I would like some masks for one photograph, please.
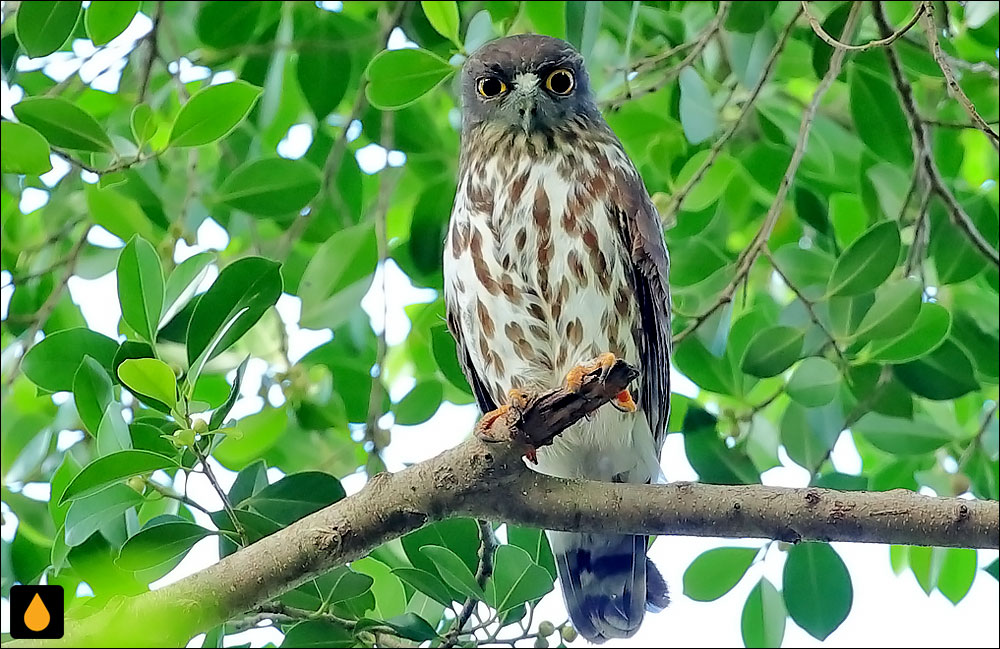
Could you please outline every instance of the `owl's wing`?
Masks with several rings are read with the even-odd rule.
[[[489,389],[478,374],[470,356],[463,332],[458,310],[451,305],[446,299],[447,325],[456,342],[456,350],[461,367],[472,389],[481,412],[485,413],[495,410],[498,406],[490,393]]]
[[[671,309],[668,279],[669,259],[663,238],[660,218],[637,173],[633,169],[631,174],[620,174],[611,198],[625,248],[631,255],[631,277],[628,278],[639,308],[640,328],[637,337],[642,372],[638,406],[645,412],[658,452],[666,438],[670,401]]]

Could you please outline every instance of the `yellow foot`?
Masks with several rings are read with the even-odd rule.
[[[493,434],[491,430],[495,421],[509,413],[512,408],[516,411],[521,412],[527,407],[530,395],[526,391],[515,389],[510,389],[507,394],[507,403],[502,405],[496,409],[484,414],[477,424],[474,431],[475,435],[481,439],[488,442],[506,441]]]
[[[619,393],[612,402],[615,408],[622,412],[634,413],[637,409],[636,404],[629,390],[627,389]]]
[[[566,386],[569,391],[573,392],[577,392],[581,387],[584,377],[599,369],[604,373],[610,370],[614,365],[617,359],[613,353],[607,352],[601,354],[591,362],[578,365],[569,371],[566,378]]]

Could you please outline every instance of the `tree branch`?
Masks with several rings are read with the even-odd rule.
[[[837,49],[856,52],[863,52],[878,47],[884,47],[896,41],[906,33],[915,25],[927,9],[922,3],[907,23],[898,30],[880,39],[873,40],[861,45],[852,45],[839,40],[828,33],[822,26],[816,17],[809,11],[806,0],[802,0],[800,4],[814,33],[824,42]],[[840,38],[847,38],[850,34],[846,33]]]
[[[912,88],[904,73],[897,54],[891,45],[884,49],[895,86],[910,127],[916,167],[923,169],[932,192],[940,197],[946,208],[954,225],[959,229],[979,252],[996,266],[1000,268],[1000,255],[982,235],[944,182],[933,156],[926,127],[917,110]],[[875,3],[873,7],[873,13],[880,30],[884,33],[890,29],[881,4]]]
[[[937,33],[937,28],[934,21],[934,8],[932,2],[924,1],[921,6],[924,10],[923,23],[924,31],[933,56],[944,75],[949,92],[961,105],[970,118],[974,126],[986,134],[994,148],[1000,151],[1000,137],[979,114],[974,105],[959,84],[942,50]],[[883,22],[881,19],[878,26],[882,27]]]
[[[476,437],[436,457],[395,474],[378,474],[358,493],[301,520],[195,574],[165,588],[109,603],[91,617],[67,625],[66,634],[60,641],[15,641],[4,646],[110,646],[183,645],[194,635],[248,611],[259,611],[274,597],[429,522],[457,516],[484,518],[550,529],[633,534],[677,534],[717,537],[844,541],[988,548],[1000,547],[1000,506],[997,502],[929,497],[903,490],[884,492],[841,492],[827,489],[695,484],[645,485],[569,480],[539,474],[527,468],[521,458],[525,440],[538,447],[608,401],[634,379],[637,371],[620,360],[604,377],[598,370],[587,377],[577,393],[561,388],[530,397],[524,409],[512,408],[492,425],[493,438],[508,437],[512,442],[485,442]]]
[[[695,317],[687,327],[673,337],[675,346],[698,328],[720,308],[731,301],[737,289],[749,274],[756,260],[767,242],[781,212],[789,190],[805,152],[810,131],[820,102],[839,75],[847,50],[838,48],[831,57],[828,70],[818,85],[801,121],[797,142],[788,166],[779,186],[774,199],[759,230],[750,244],[741,254],[737,262],[737,269],[734,277],[711,306]],[[855,3],[852,6],[843,31],[844,36],[852,33],[858,21],[860,12],[860,4]]]

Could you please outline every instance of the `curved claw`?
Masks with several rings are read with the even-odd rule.
[[[622,412],[632,413],[636,412],[637,408],[636,404],[629,390],[627,389],[619,393],[611,403],[617,409]]]

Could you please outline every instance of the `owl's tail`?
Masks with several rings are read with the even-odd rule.
[[[594,643],[601,643],[610,638],[624,638],[632,636],[639,628],[646,609],[655,612],[663,609],[669,602],[667,587],[660,573],[646,555],[647,536],[548,532],[568,612],[573,625],[583,637]]]

